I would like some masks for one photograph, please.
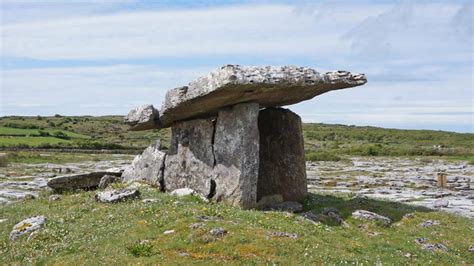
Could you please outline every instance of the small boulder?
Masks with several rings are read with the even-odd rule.
[[[227,234],[227,231],[225,229],[221,228],[214,228],[212,229],[211,229],[209,233],[215,237],[221,237]]]
[[[132,199],[138,198],[140,196],[140,192],[136,189],[120,189],[116,190],[110,190],[104,191],[97,193],[95,197],[96,201],[106,203],[115,203],[127,200]]]
[[[61,195],[55,194],[51,195],[48,197],[49,202],[50,201],[57,201],[61,199]]]
[[[355,219],[364,220],[377,221],[381,222],[385,225],[387,226],[391,224],[391,219],[387,217],[368,211],[364,210],[357,210],[353,212],[352,215]]]
[[[205,224],[201,222],[197,223],[194,223],[188,226],[190,227],[188,228],[195,229],[201,228],[205,226]]]
[[[10,234],[9,238],[13,241],[25,234],[35,231],[39,229],[43,226],[47,219],[43,216],[35,216],[26,219],[16,224]]]
[[[193,189],[187,188],[181,188],[173,190],[170,194],[175,196],[182,197],[191,195],[195,195],[196,193]]]
[[[309,211],[302,213],[301,216],[302,217],[306,220],[311,222],[311,223],[315,224],[319,223],[319,220],[317,215],[310,211]]]
[[[297,239],[298,237],[298,235],[293,233],[281,232],[272,232],[271,235],[273,237],[285,237],[293,239]]]
[[[427,220],[423,222],[420,225],[420,226],[425,227],[429,227],[436,226],[441,224],[440,221],[436,220]]]
[[[104,189],[109,185],[113,183],[121,182],[120,181],[120,177],[115,176],[111,175],[104,175],[100,180],[98,187],[100,189]]]
[[[339,224],[343,224],[344,222],[344,221],[338,209],[330,207],[331,208],[325,208],[322,213],[327,216],[331,219],[336,223]]]

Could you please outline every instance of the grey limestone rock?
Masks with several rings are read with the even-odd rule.
[[[357,210],[352,213],[352,215],[353,217],[360,220],[380,221],[381,222],[385,225],[387,226],[390,225],[391,221],[391,219],[387,217],[368,211],[364,210]]]
[[[209,233],[213,236],[216,237],[222,237],[228,233],[227,230],[226,230],[223,228],[217,227],[219,228],[215,228],[211,229]]]
[[[186,86],[173,89],[168,91],[160,111],[160,118],[161,127],[167,127],[176,122],[206,115],[215,115],[224,107],[232,106],[240,103],[251,102],[257,103],[262,107],[284,106],[310,99],[325,92],[364,85],[367,81],[363,74],[355,74],[345,71],[339,71],[324,73],[320,73],[313,69],[305,67],[288,66],[278,67],[248,67],[236,65],[228,65],[220,68],[191,82]]]
[[[95,197],[96,201],[104,203],[115,203],[132,199],[139,198],[140,194],[139,190],[135,189],[118,189],[116,190],[108,190],[100,192],[97,193]]]
[[[16,224],[10,234],[9,239],[13,241],[17,239],[21,236],[28,233],[35,231],[39,229],[43,226],[47,219],[43,216],[34,216],[29,218],[28,218]]]
[[[101,179],[104,175],[113,175],[117,176],[117,173],[113,172],[101,171],[97,171],[99,172],[82,173],[59,176],[53,178],[48,181],[47,186],[51,188],[56,191],[72,190],[77,189],[89,189],[98,187]]]
[[[154,108],[153,105],[143,105],[133,109],[129,111],[128,115],[124,119],[126,123],[130,126],[132,131],[146,130],[151,129],[158,128],[160,127],[159,116],[159,111]]]
[[[153,145],[149,146],[141,155],[136,156],[131,164],[126,168],[121,177],[123,182],[129,183],[137,181],[142,181],[150,185],[159,186],[163,183],[163,170],[165,159],[166,153],[160,150],[160,142],[158,141]]]
[[[214,175],[213,171],[214,163],[213,146],[214,122],[210,119],[197,119],[193,120],[180,122],[174,125],[172,129],[171,145],[166,157],[164,171],[164,186],[167,191],[171,191],[182,188],[188,188],[192,189],[202,196],[206,197],[211,194],[211,180]]]
[[[247,208],[255,207],[257,200],[257,185],[259,161],[259,140],[258,121],[259,105],[254,103],[236,105],[232,108],[220,111],[216,123],[214,147],[215,165],[215,200],[221,201]]]
[[[305,160],[304,153],[304,145],[301,120],[299,116],[288,109],[278,108],[267,108],[259,112],[258,125],[260,134],[259,165],[258,185],[257,198],[259,201],[265,195],[282,194],[284,201],[302,201],[307,193],[307,181]]]
[[[293,239],[297,239],[298,237],[298,235],[294,233],[280,232],[272,232],[270,235],[273,237],[285,237]]]
[[[113,183],[115,183],[120,182],[120,178],[116,176],[108,175],[104,175],[101,179],[98,186],[99,189],[104,189],[109,185]]]

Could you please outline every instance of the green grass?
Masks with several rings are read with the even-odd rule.
[[[305,142],[305,148],[309,151],[325,151],[336,155],[365,156],[470,156],[474,156],[474,134],[427,130],[410,130],[388,129],[373,127],[363,127],[339,125],[311,124],[303,124],[303,130]]]
[[[49,152],[22,151],[21,151],[8,151],[5,156],[0,156],[0,161],[3,157],[7,163],[23,163],[32,164],[49,163],[56,164],[73,163],[77,163],[87,161],[95,161],[115,159],[117,158],[114,154],[100,153],[85,153]],[[135,155],[123,155],[124,154],[120,155],[120,158],[131,160]]]
[[[79,139],[89,139],[90,137],[85,135],[72,132],[56,130],[52,130],[30,129],[13,128],[9,127],[0,127],[0,136],[16,136],[23,137],[21,136],[32,137],[39,137],[44,135],[45,134],[53,136],[58,132],[62,132],[66,136],[70,138]]]
[[[326,160],[335,161],[345,156],[439,156],[453,158],[470,158],[471,164],[474,153],[474,134],[424,130],[410,130],[388,129],[373,127],[361,127],[351,126],[304,123],[303,130],[307,160]],[[0,117],[0,147],[67,148],[89,149],[130,150],[138,153],[159,138],[160,138],[165,149],[170,146],[171,129],[140,131],[136,132],[128,131],[128,127],[123,121],[123,116],[110,116],[94,117],[88,116],[66,117],[61,116],[47,117],[28,117],[10,116],[8,117]],[[53,135],[59,131],[63,132],[71,142],[61,142]],[[44,139],[21,139],[25,136],[37,136],[47,133],[54,138]],[[14,137],[6,139],[6,135]],[[44,144],[40,141],[48,141]]]
[[[128,131],[128,127],[123,121],[123,116],[110,116],[94,117],[88,116],[66,117],[61,116],[47,117],[30,117],[10,116],[8,117],[0,117],[0,147],[42,148],[67,148],[88,149],[131,150],[135,150],[137,153],[154,142],[157,138],[161,138],[165,147],[169,146],[170,130],[153,130],[142,132],[136,132]],[[19,139],[25,136],[36,136],[47,133],[53,138],[58,131],[63,132],[71,142],[64,142],[60,144],[57,140],[53,140],[49,143],[42,143],[46,145],[41,145],[36,142],[33,143],[29,140],[22,140],[14,141],[3,137],[8,136],[14,136]]]
[[[5,147],[37,147],[49,145],[59,145],[66,146],[63,144],[71,143],[71,141],[69,140],[61,139],[53,137],[0,137],[0,143]]]
[[[345,263],[376,264],[381,262],[388,265],[411,264],[423,265],[435,262],[439,265],[452,265],[473,264],[474,258],[467,250],[474,237],[472,220],[401,204],[371,200],[355,200],[347,196],[339,196],[311,194],[305,203],[305,209],[319,214],[324,207],[338,207],[350,227],[310,223],[298,216],[279,212],[250,211],[226,205],[203,203],[195,197],[176,198],[152,189],[142,189],[143,198],[157,198],[158,202],[145,204],[138,200],[116,204],[102,204],[94,201],[94,192],[67,193],[60,201],[49,202],[46,195],[38,199],[5,206],[2,210],[2,218],[7,219],[0,228],[0,264],[19,264],[27,262],[33,264],[116,264],[146,264],[167,263],[187,265],[192,263],[207,264],[308,264],[341,264]],[[8,234],[15,223],[34,215],[44,215],[48,218],[45,226],[32,240],[27,241],[25,236],[14,242],[8,241]],[[384,227],[377,224],[353,219],[349,214],[356,209],[367,209],[390,217],[395,223],[390,227]],[[432,252],[424,250],[413,240],[418,237],[426,237],[430,243],[441,243],[450,248],[448,252]],[[197,222],[196,216],[212,216],[213,220],[203,223],[202,228],[190,229],[190,225]],[[441,220],[441,226],[424,228],[418,224],[428,219]],[[214,227],[222,227],[229,233],[222,237],[211,236],[208,232]],[[271,236],[272,232],[298,233],[298,239]],[[412,219],[402,218],[405,213],[416,213]],[[167,230],[175,230],[174,234],[162,234]],[[377,236],[370,235],[377,231]]]

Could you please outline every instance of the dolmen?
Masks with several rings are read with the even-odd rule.
[[[159,141],[149,147],[140,155],[135,158],[132,163],[122,174],[122,182],[141,181],[158,186],[165,192],[188,187],[207,199],[248,208],[255,208],[262,199],[280,195],[284,201],[302,202],[307,192],[307,183],[304,154],[304,147],[301,118],[293,112],[280,107],[297,103],[330,91],[359,86],[367,82],[365,75],[341,71],[322,73],[310,68],[290,66],[276,67],[247,67],[236,65],[227,65],[193,81],[186,86],[176,88],[168,91],[159,111],[151,105],[144,105],[131,110],[124,120],[134,130],[160,129],[171,127],[172,135],[170,149],[162,150]]]

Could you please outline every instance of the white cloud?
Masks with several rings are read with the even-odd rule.
[[[7,70],[1,71],[1,86],[8,89],[3,91],[0,115],[12,114],[27,115],[62,113],[66,115],[91,114],[124,114],[133,107],[147,103],[152,103],[159,107],[167,89],[183,84],[210,70],[209,68],[183,69],[163,68],[152,66],[113,65],[115,66],[97,67],[55,68]]]
[[[1,73],[1,103],[0,114],[125,114],[130,107],[145,103],[160,104],[167,89],[186,84],[197,76],[217,67],[208,62],[215,58],[262,58],[267,62],[305,64],[325,71],[334,68],[366,73],[370,82],[363,87],[329,93],[290,108],[302,114],[305,121],[314,121],[384,125],[406,125],[435,128],[439,125],[457,125],[466,129],[472,124],[473,92],[472,4],[403,2],[397,5],[345,2],[339,5],[337,0],[305,5],[254,5],[224,6],[212,8],[139,11],[134,12],[121,10],[117,13],[105,13],[84,5],[76,12],[63,5],[52,11],[34,6],[34,19],[10,20],[1,26],[1,60],[15,57],[45,60],[45,64],[57,60],[84,60],[92,65],[112,61],[119,65],[104,66],[48,68],[3,69]],[[143,58],[157,63],[166,56],[177,61],[171,65],[187,65],[187,68],[147,65],[138,65]],[[63,16],[47,19],[47,15],[65,9]],[[9,18],[21,17],[21,10],[9,11]],[[128,60],[136,60],[132,66]]]
[[[349,16],[336,23],[328,17],[315,21],[314,17],[295,14],[293,6],[277,5],[267,5],[265,6],[248,6],[226,7],[208,9],[141,12],[94,16],[29,23],[9,24],[1,28],[3,43],[2,55],[7,56],[27,57],[41,59],[93,59],[140,58],[166,56],[212,55],[235,54],[258,55],[324,55],[331,53],[344,51],[345,44],[338,41],[338,36],[352,24],[362,20],[362,16]],[[354,6],[356,13],[378,11],[376,8],[361,8]],[[334,31],[335,26],[341,26],[343,31]]]

